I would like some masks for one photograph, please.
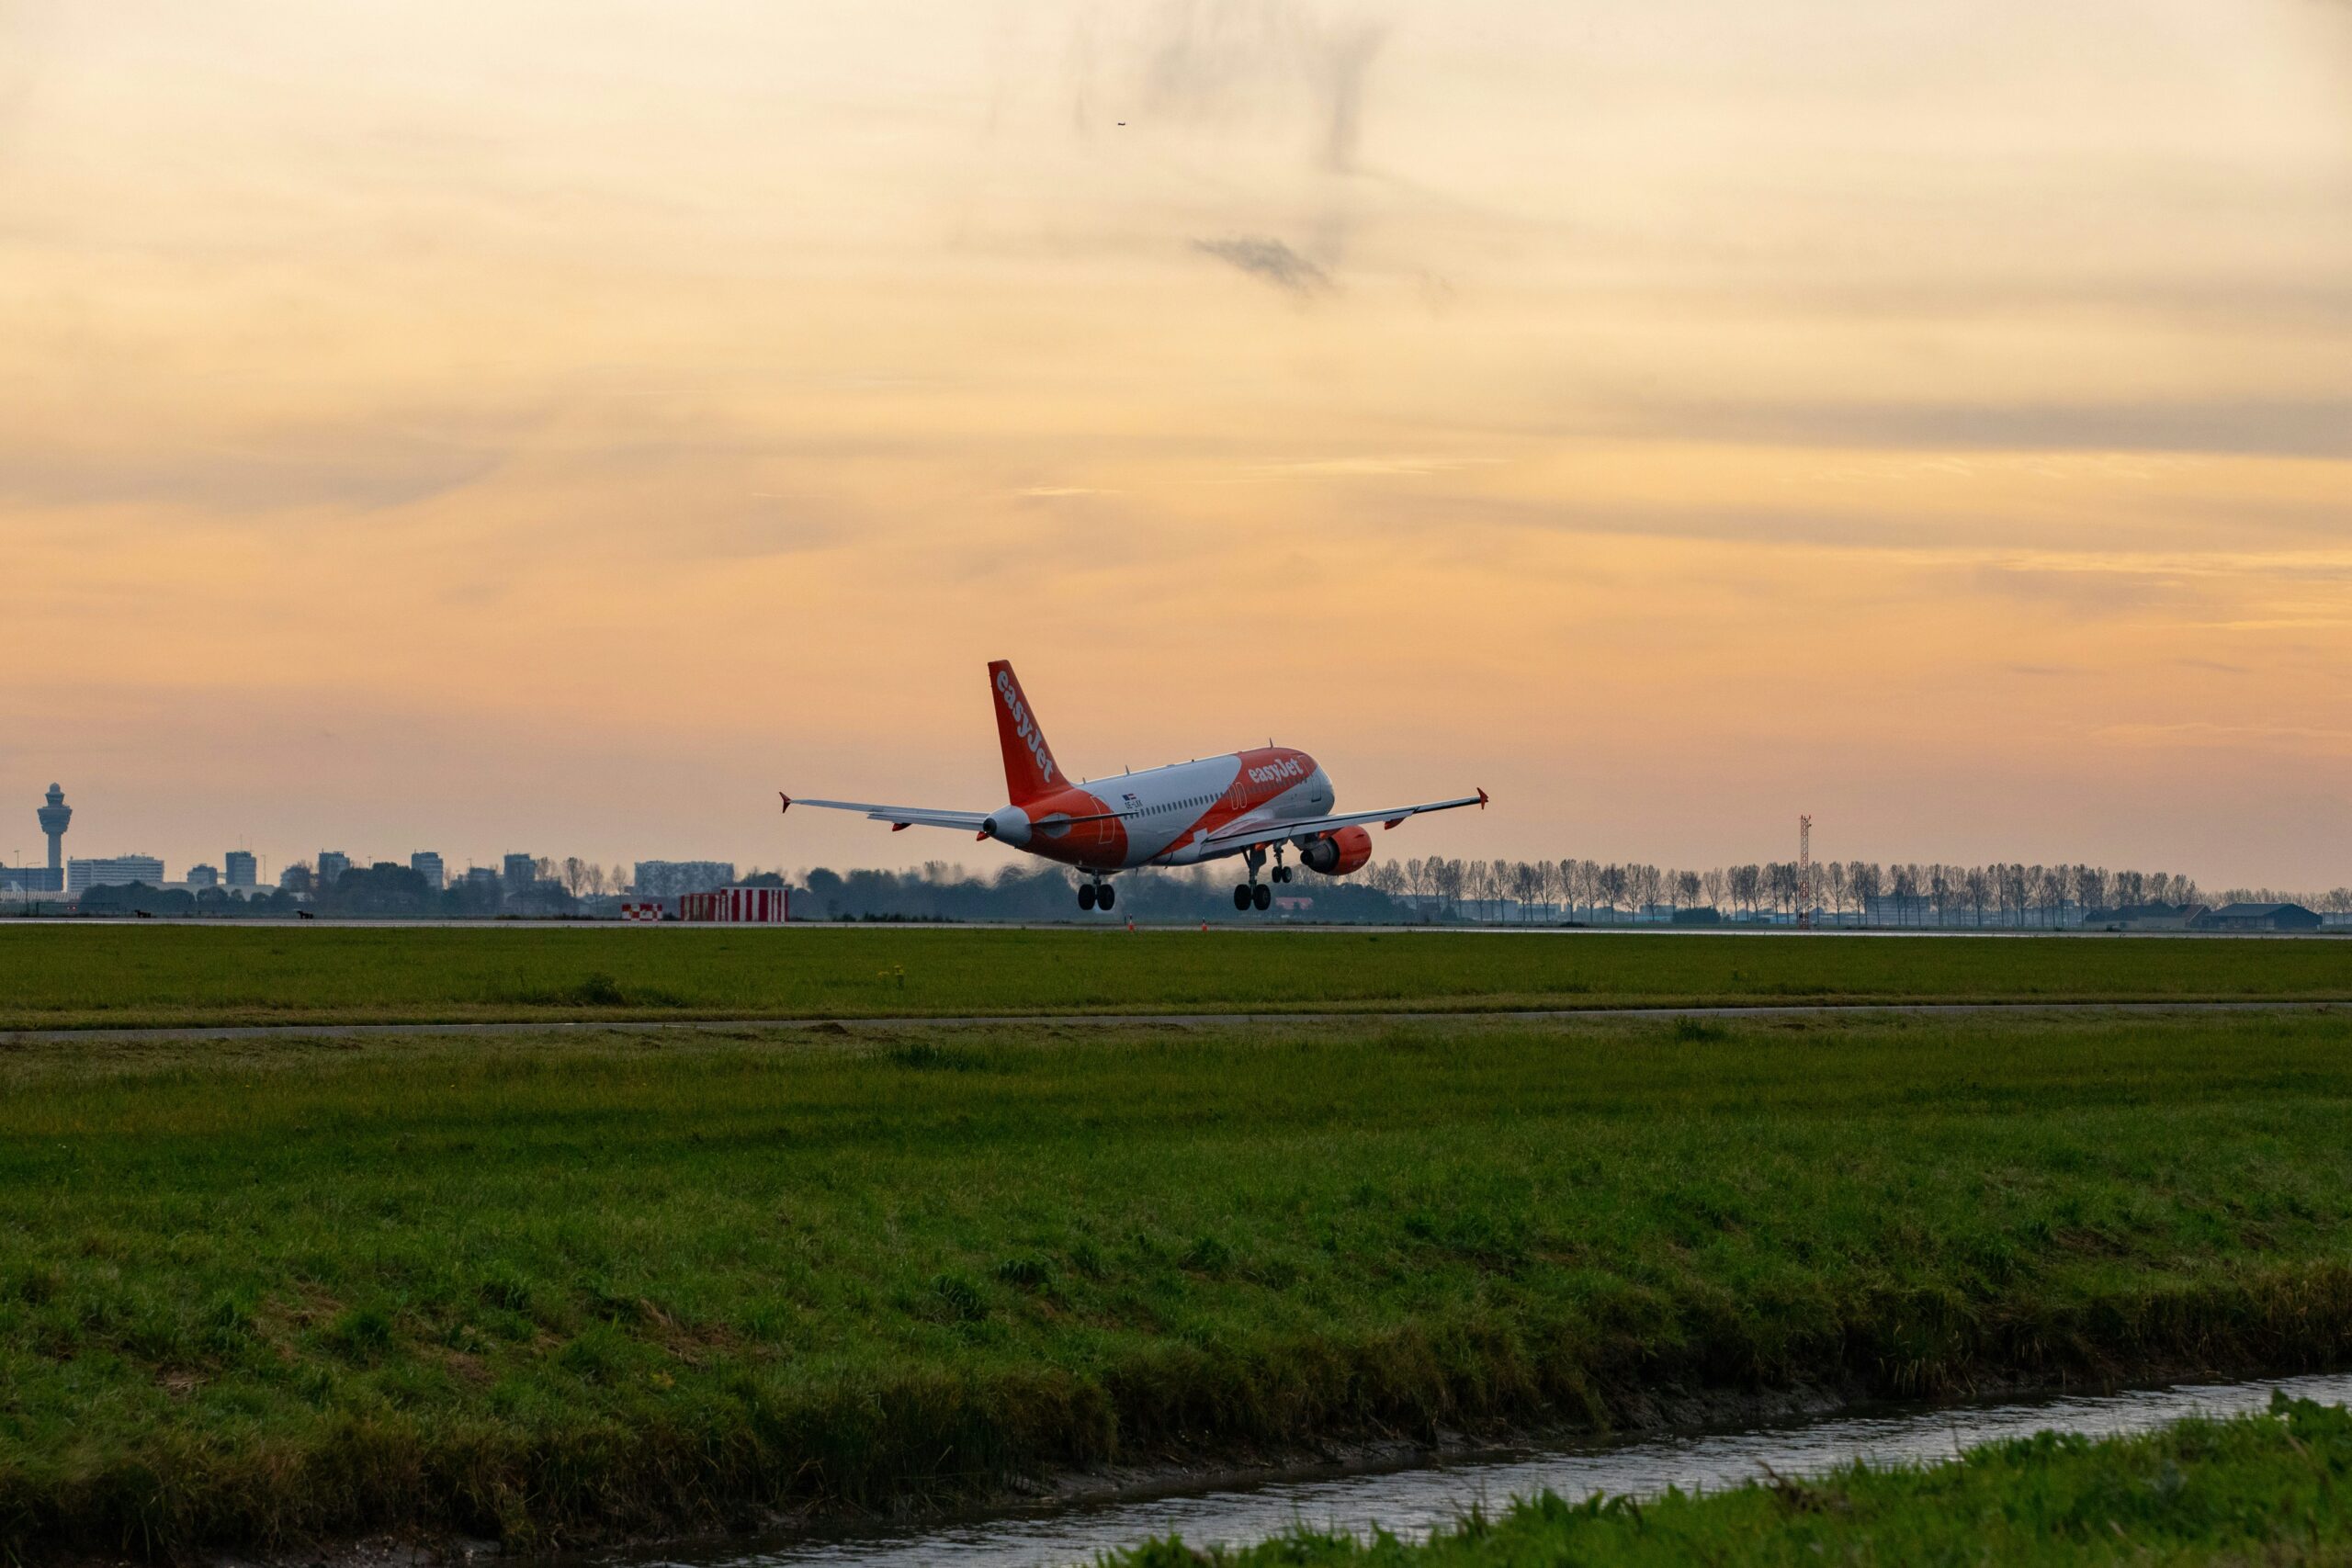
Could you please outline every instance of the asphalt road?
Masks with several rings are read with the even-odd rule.
[[[1715,1005],[1547,1010],[1367,1010],[1126,1014],[1098,1012],[849,1018],[743,1018],[720,1020],[581,1021],[553,1020],[486,1022],[345,1023],[0,1031],[0,1048],[33,1043],[181,1042],[461,1035],[493,1037],[571,1032],[886,1032],[917,1029],[967,1029],[1021,1024],[1065,1027],[1223,1028],[1360,1021],[1570,1021],[1713,1019],[1879,1015],[1957,1016],[1996,1014],[2151,1014],[2277,1011],[2352,1013],[2352,1001],[2238,1000],[2155,1001]]]

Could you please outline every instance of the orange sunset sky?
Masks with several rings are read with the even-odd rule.
[[[53,777],[78,810],[68,853],[159,852],[174,874],[243,841],[277,867],[326,846],[365,857],[711,856],[764,867],[1005,858],[966,839],[775,810],[775,791],[985,809],[1002,791],[982,664],[1012,658],[1068,769],[1106,773],[1277,739],[1315,752],[1353,807],[1489,788],[1495,807],[1399,829],[1379,852],[1713,862],[1792,857],[1799,811],[1834,858],[2081,861],[2308,888],[2352,880],[2352,5],[2341,0],[1690,0],[1363,6],[1291,0],[819,6],[738,0],[0,0],[0,854],[38,856],[32,807]]]

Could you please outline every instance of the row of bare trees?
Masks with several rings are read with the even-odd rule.
[[[1801,907],[1838,922],[1869,916],[1876,923],[2018,926],[2078,924],[2089,912],[2146,904],[2193,905],[2209,901],[2196,882],[2187,875],[2078,864],[2042,865],[2010,862],[1973,866],[1921,863],[1826,862],[1815,865],[1809,890],[1795,862],[1749,863],[1700,870],[1569,859],[1552,861],[1429,859],[1375,863],[1365,874],[1368,886],[1394,897],[1483,919],[1670,919],[1678,909],[1711,909],[1728,916],[1794,915]],[[2352,913],[2352,888],[2299,894],[2266,889],[2226,889],[2214,902],[2294,902],[2327,913]]]

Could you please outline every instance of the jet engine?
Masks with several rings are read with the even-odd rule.
[[[1300,846],[1300,858],[1308,868],[1319,874],[1334,876],[1345,876],[1367,864],[1372,853],[1372,841],[1368,830],[1361,826],[1349,826],[1312,838]]]

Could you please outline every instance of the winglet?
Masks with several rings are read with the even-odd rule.
[[[783,792],[779,791],[780,799],[782,803],[779,813],[787,812],[792,803],[791,797]]]
[[[1487,793],[1482,787],[1476,790],[1478,804],[1481,809],[1485,809],[1490,800]]]

